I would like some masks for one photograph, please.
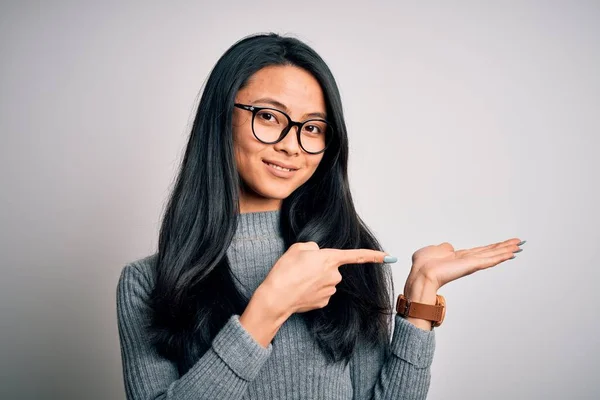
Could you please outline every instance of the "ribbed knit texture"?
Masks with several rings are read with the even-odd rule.
[[[430,385],[431,367],[435,349],[435,331],[426,331],[415,326],[396,314],[394,330],[389,347],[372,348],[364,345],[358,347],[346,369],[341,363],[329,365],[300,315],[294,313],[282,326],[267,348],[262,347],[240,324],[238,315],[232,315],[214,339],[210,348],[185,375],[180,377],[175,363],[161,357],[150,344],[146,327],[151,317],[148,299],[156,278],[156,255],[152,255],[126,265],[123,269],[117,287],[117,313],[126,396],[130,400],[171,399],[201,400],[264,399],[348,400],[353,399],[425,399]],[[234,274],[240,281],[235,283],[242,292],[249,294],[253,293],[285,250],[284,242],[278,231],[280,210],[240,214],[235,237],[227,252]]]

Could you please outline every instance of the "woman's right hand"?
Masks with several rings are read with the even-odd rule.
[[[370,249],[336,249],[328,248],[320,249],[316,242],[299,242],[293,244],[277,261],[265,279],[261,286],[268,295],[270,309],[284,315],[289,315],[325,307],[329,302],[330,298],[336,291],[336,285],[343,279],[338,267],[347,264],[360,264],[369,262],[378,263],[383,263],[384,258],[388,253]]]

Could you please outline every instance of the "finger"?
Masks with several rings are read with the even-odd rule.
[[[518,243],[520,242],[520,239],[516,238],[512,238],[501,242],[494,243],[489,245],[476,247],[469,249],[463,249],[455,253],[466,253],[473,254],[478,253],[492,249],[500,247],[503,247]]]
[[[450,250],[451,251],[455,251],[454,247],[448,242],[443,242],[436,246],[439,247],[444,247]]]
[[[509,240],[491,245],[477,251],[473,252],[469,252],[469,253],[474,254],[479,254],[487,252],[493,250],[506,250],[506,251],[510,249],[518,250],[520,248],[516,245],[521,242],[520,241],[519,239],[509,239]]]
[[[389,255],[388,253],[376,250],[368,249],[321,249],[330,252],[331,258],[337,267],[346,264],[380,263],[384,263],[384,257]]]
[[[504,254],[504,253],[509,254],[510,252],[511,256],[514,252],[521,250],[519,247],[513,244],[514,245],[510,245],[484,251],[473,254],[471,254],[472,256],[482,258],[489,257],[493,257]]]
[[[495,256],[483,257],[474,257],[452,260],[454,261],[449,262],[446,272],[448,276],[448,282],[471,274],[481,270],[486,269],[512,258],[512,252],[505,252]]]
[[[479,259],[482,260],[482,265],[481,263],[480,269],[484,269],[497,265],[514,257],[514,254],[511,252],[505,252],[500,254]]]

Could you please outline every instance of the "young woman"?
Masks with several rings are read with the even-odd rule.
[[[339,91],[329,68],[314,50],[297,39],[270,34],[247,37],[233,45],[218,61],[205,84],[180,171],[164,216],[157,253],[126,265],[117,286],[117,311],[126,394],[129,400],[173,399],[425,399],[428,393],[436,337],[430,320],[396,314],[392,336],[393,288],[389,258],[355,210],[347,179],[348,141]],[[519,249],[517,237],[500,243],[456,252],[448,242],[416,251],[403,295],[415,302],[435,306],[437,290],[445,283],[512,258]]]

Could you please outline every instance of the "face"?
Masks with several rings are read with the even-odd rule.
[[[252,131],[252,112],[235,107],[232,120],[233,126],[233,139],[236,164],[243,183],[240,201],[240,213],[275,210],[281,208],[281,202],[311,177],[317,168],[324,154],[308,154],[299,145],[296,133],[298,128],[293,126],[284,139],[276,144],[265,144],[256,139]],[[323,92],[317,80],[309,72],[294,66],[270,66],[257,71],[249,80],[246,86],[237,93],[235,102],[255,106],[262,106],[278,109],[288,114],[292,120],[301,122],[314,118],[314,114],[321,113],[325,119],[326,107]],[[267,164],[267,160],[276,163],[292,166],[296,171],[290,172],[283,172],[275,169]]]

